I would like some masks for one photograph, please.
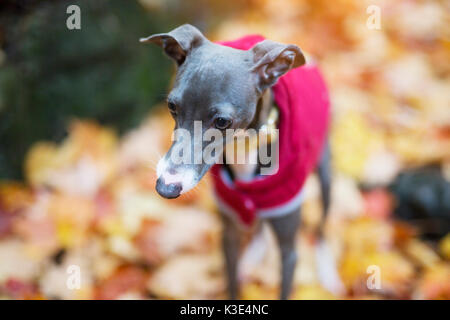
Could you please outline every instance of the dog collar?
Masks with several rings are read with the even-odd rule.
[[[252,131],[252,135],[248,130],[241,131],[241,134],[236,134],[234,139],[229,144],[234,144],[226,146],[229,147],[234,148],[234,155],[241,154],[245,154],[255,152],[262,144],[269,145],[272,141],[276,141],[278,137],[278,130],[279,110],[277,106],[273,104],[269,113],[269,115],[265,123],[261,125],[258,132]],[[242,143],[237,143],[238,140],[242,138],[246,140]]]

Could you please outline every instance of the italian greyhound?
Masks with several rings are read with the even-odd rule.
[[[297,46],[283,44],[268,40],[262,41],[249,50],[240,50],[211,42],[197,29],[190,25],[183,25],[167,33],[155,34],[140,41],[154,43],[162,47],[166,54],[176,62],[177,68],[174,84],[167,99],[169,111],[175,120],[175,129],[182,128],[194,133],[194,121],[201,121],[205,130],[212,127],[219,130],[234,129],[258,129],[267,123],[274,100],[271,88],[279,78],[293,68],[305,64],[305,58]],[[172,161],[172,156],[180,150],[180,146],[187,143],[186,139],[175,139],[167,154],[158,162],[156,190],[164,198],[175,198],[193,188],[211,167],[213,163],[177,164]],[[280,299],[287,299],[291,291],[295,266],[297,261],[295,241],[300,219],[300,204],[297,204],[286,213],[279,217],[266,218],[273,229],[281,254],[281,282]],[[234,219],[223,213],[223,237],[222,241],[226,267],[229,298],[236,299],[239,293],[238,286],[237,268],[242,231]],[[324,214],[328,211],[330,199],[330,153],[327,142],[316,167],[321,186],[323,209]],[[231,179],[248,178],[248,173],[255,171],[255,165],[237,165],[229,163],[224,156]],[[201,146],[193,146],[203,151],[208,143],[202,142]],[[225,135],[222,142],[225,146],[227,142]]]

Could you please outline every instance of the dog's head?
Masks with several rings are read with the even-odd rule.
[[[305,59],[298,46],[281,44],[268,40],[262,41],[249,50],[240,50],[213,43],[204,37],[200,31],[191,25],[183,25],[168,33],[156,34],[140,40],[143,42],[152,42],[162,47],[166,54],[176,62],[177,70],[174,85],[168,96],[167,102],[169,111],[176,121],[174,141],[168,152],[159,162],[157,168],[158,178],[156,188],[159,194],[166,198],[175,198],[194,187],[207,171],[219,158],[225,142],[232,135],[224,133],[230,129],[246,129],[255,117],[258,102],[265,90],[275,84],[278,79],[290,69],[304,64]]]

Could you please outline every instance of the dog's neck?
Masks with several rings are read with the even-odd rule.
[[[243,181],[250,181],[254,179],[258,166],[259,166],[257,162],[258,156],[258,148],[249,148],[249,150],[246,150],[246,157],[247,161],[243,164],[237,164],[233,161],[227,158],[227,154],[225,151],[225,163],[230,171],[231,177]],[[271,111],[274,106],[272,91],[268,88],[262,95],[258,102],[257,107],[253,121],[250,124],[247,129],[255,129],[257,132],[262,126],[267,125]]]
[[[257,130],[261,128],[261,126],[267,123],[270,111],[274,104],[271,89],[267,89],[262,95],[258,102],[255,115],[253,120],[248,127],[248,128],[252,128]]]

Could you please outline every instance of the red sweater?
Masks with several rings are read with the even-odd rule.
[[[232,185],[225,183],[220,173],[222,165],[216,164],[211,168],[215,192],[221,201],[236,212],[243,223],[249,226],[255,219],[259,209],[271,209],[287,203],[299,193],[303,186],[308,175],[316,166],[326,138],[329,120],[329,101],[327,88],[317,67],[307,65],[291,70],[279,79],[272,89],[274,100],[280,111],[279,122],[279,158],[278,171],[272,175],[262,176],[250,182],[234,180]],[[220,43],[220,44],[238,49],[247,50],[265,39],[261,36],[249,35],[234,41]]]

